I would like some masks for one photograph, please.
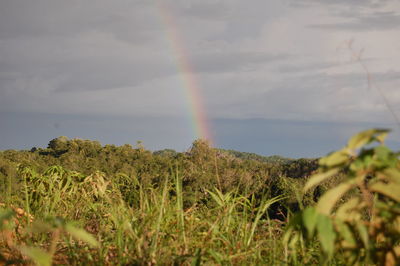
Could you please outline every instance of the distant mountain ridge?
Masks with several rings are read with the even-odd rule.
[[[267,163],[275,163],[282,164],[289,163],[295,160],[295,159],[285,157],[277,155],[269,156],[265,156],[253,153],[237,151],[235,150],[231,150],[216,148],[218,152],[223,154],[227,154],[236,158],[244,160],[250,160]],[[153,152],[154,155],[158,155],[168,157],[173,157],[180,153],[172,149],[164,149],[162,150],[158,150]]]
[[[253,153],[237,151],[235,150],[217,149],[218,151],[232,155],[237,158],[245,160],[253,160],[261,162],[272,163],[280,163],[280,164],[284,163],[288,163],[294,160],[295,159],[283,157],[278,155],[269,156],[265,156]]]

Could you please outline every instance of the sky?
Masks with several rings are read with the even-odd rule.
[[[92,1],[72,0],[1,0],[0,5],[0,150],[45,147],[50,140],[59,136],[97,140],[104,144],[133,144],[140,140],[150,150],[170,148],[180,151],[188,150],[194,139],[207,135],[215,147],[258,153],[264,155],[280,155],[290,157],[311,157],[322,156],[345,145],[350,135],[373,126],[393,129],[387,144],[400,149],[400,126],[396,121],[400,116],[400,2],[396,0],[337,0],[333,1],[311,0],[101,0]]]

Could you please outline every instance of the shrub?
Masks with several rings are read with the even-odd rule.
[[[343,171],[345,177],[339,184],[322,195],[315,207],[308,207],[293,218],[285,237],[285,242],[292,250],[300,245],[303,239],[309,245],[318,241],[325,261],[329,260],[339,253],[343,255],[346,264],[365,263],[372,263],[382,265],[398,265],[400,261],[400,183],[399,154],[392,151],[383,144],[389,130],[377,129],[370,129],[353,136],[349,141],[346,147],[319,160],[320,167],[318,172],[309,179],[304,188],[307,191]]]

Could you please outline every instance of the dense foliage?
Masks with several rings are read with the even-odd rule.
[[[99,142],[95,141],[59,137],[50,141],[46,149],[38,148],[33,148],[29,151],[20,151],[8,150],[0,153],[0,178],[4,185],[2,193],[8,186],[5,182],[10,179],[4,177],[10,177],[16,188],[21,181],[16,171],[17,167],[26,166],[39,173],[43,173],[48,167],[59,165],[66,169],[88,175],[100,171],[112,179],[122,175],[137,178],[141,184],[158,187],[166,176],[171,175],[171,171],[178,171],[182,177],[185,199],[185,206],[190,206],[196,201],[202,200],[206,190],[210,190],[216,187],[224,192],[237,189],[243,192],[247,189],[252,190],[247,193],[254,193],[258,195],[269,193],[269,197],[283,193],[284,178],[293,179],[300,177],[305,177],[317,168],[316,160],[301,159],[297,160],[283,159],[279,157],[266,157],[258,156],[257,160],[244,158],[248,158],[248,154],[211,148],[207,142],[200,140],[195,141],[187,152],[179,153],[173,150],[161,150],[153,153],[143,148],[140,142],[135,148],[127,144],[119,147],[112,145],[102,146]]]
[[[286,240],[291,238],[292,246],[296,245],[304,236],[308,243],[312,243],[316,235],[321,243],[322,260],[328,261],[336,254],[343,254],[347,264],[355,264],[361,261],[377,265],[399,265],[400,261],[400,183],[399,154],[392,151],[383,144],[388,131],[379,129],[372,129],[363,132],[350,139],[346,147],[327,156],[320,160],[320,169],[318,173],[310,178],[304,188],[306,191],[335,175],[340,171],[344,172],[343,178],[339,184],[325,193],[318,201],[315,207],[311,205],[297,215],[286,234]],[[296,234],[292,235],[292,229],[298,229]]]
[[[353,137],[345,148],[322,159],[288,159],[280,157],[264,157],[257,155],[212,148],[206,141],[196,140],[187,152],[177,152],[173,150],[148,151],[139,142],[136,147],[107,145],[102,146],[99,142],[61,137],[50,141],[47,148],[33,148],[29,151],[0,151],[0,263],[26,264],[30,260],[39,265],[62,264],[107,265],[124,264],[189,264],[198,265],[202,263],[221,264],[316,264],[320,263],[339,264],[366,263],[394,265],[399,262],[399,207],[398,186],[400,177],[398,155],[382,145],[386,131],[370,130]],[[382,143],[376,147],[364,146],[375,141]]]

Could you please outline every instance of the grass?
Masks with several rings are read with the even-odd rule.
[[[46,265],[49,260],[58,264],[113,265],[140,264],[177,264],[181,265],[220,264],[232,265],[243,264],[285,264],[285,254],[281,239],[283,228],[282,222],[269,219],[267,213],[268,208],[283,197],[257,199],[254,195],[240,195],[237,191],[223,192],[216,188],[211,191],[206,191],[208,200],[206,204],[199,202],[185,209],[184,204],[185,193],[178,169],[166,177],[160,186],[142,185],[138,179],[123,175],[113,180],[99,172],[85,177],[75,172],[70,172],[56,165],[39,174],[29,168],[23,168],[19,171],[23,178],[23,186],[5,199],[2,209],[1,222],[4,226],[0,246],[3,262],[12,262],[22,264],[32,261],[39,265]],[[23,214],[19,215],[16,210],[23,210]],[[79,231],[72,234],[71,228]],[[10,216],[9,208],[14,210]]]

